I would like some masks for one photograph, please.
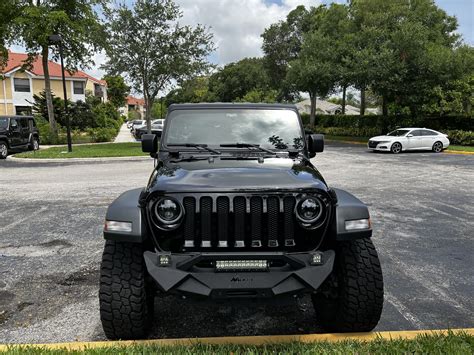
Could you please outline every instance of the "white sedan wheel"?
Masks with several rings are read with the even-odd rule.
[[[442,152],[443,148],[443,144],[440,142],[438,141],[434,143],[432,149],[434,152],[438,153]]]
[[[402,150],[402,145],[398,142],[396,142],[392,144],[391,148],[391,152],[394,154],[399,154]]]

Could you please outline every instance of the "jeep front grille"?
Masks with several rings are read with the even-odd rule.
[[[170,232],[153,230],[158,235],[158,244],[165,249],[176,249],[173,251],[211,250],[221,250],[225,248],[235,250],[312,250],[321,240],[327,223],[315,230],[307,230],[300,226],[294,214],[295,206],[299,198],[297,194],[265,195],[250,195],[244,194],[222,195],[204,195],[182,196],[178,195],[172,195],[181,202],[185,212],[181,227],[177,230]],[[174,244],[174,248],[169,245],[168,235],[173,236],[173,241],[181,240],[180,247]],[[325,214],[329,212],[330,205],[328,197],[319,195],[326,204]],[[153,205],[153,199],[149,204]],[[177,238],[178,234],[182,238]]]

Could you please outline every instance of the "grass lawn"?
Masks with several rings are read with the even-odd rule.
[[[370,137],[364,137],[342,136],[337,136],[325,135],[325,139],[329,140],[340,141],[354,142],[358,142],[366,144],[368,141]],[[459,151],[474,152],[474,146],[466,146],[454,145],[450,145],[447,150],[448,151]]]
[[[474,350],[474,337],[464,333],[451,333],[446,335],[423,335],[411,340],[388,340],[378,339],[370,342],[350,341],[345,341],[334,343],[326,342],[304,343],[292,343],[257,346],[241,345],[210,345],[200,344],[189,346],[136,345],[128,347],[118,347],[114,346],[103,348],[89,348],[82,352],[74,351],[70,353],[103,354],[220,354],[380,354],[472,354]],[[5,354],[64,354],[66,349],[50,350],[34,347],[21,347],[15,346],[8,349]]]
[[[140,143],[109,143],[103,144],[73,146],[72,153],[67,153],[67,146],[53,147],[46,149],[41,149],[38,151],[33,151],[17,154],[14,156],[20,158],[82,158],[105,157],[117,157],[140,156],[144,156],[148,154],[142,152]]]

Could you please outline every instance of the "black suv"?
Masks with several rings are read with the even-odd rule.
[[[368,209],[362,202],[344,190],[329,187],[310,159],[324,148],[323,135],[305,134],[298,112],[293,105],[241,104],[183,104],[170,106],[159,147],[156,135],[142,135],[142,148],[158,161],[146,187],[125,192],[111,204],[107,211],[104,232],[106,242],[101,266],[100,289],[100,316],[106,336],[111,339],[144,338],[154,313],[155,296],[173,294],[181,297],[231,301],[244,299],[275,300],[295,299],[306,293],[310,294],[321,326],[328,330],[340,332],[370,331],[378,324],[383,304],[383,277],[377,253],[371,240],[372,232]]]
[[[29,150],[39,150],[39,132],[33,117],[29,116],[0,116],[0,159],[5,159],[11,151],[28,149]]]

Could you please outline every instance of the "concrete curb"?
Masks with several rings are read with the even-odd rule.
[[[147,161],[145,160],[153,161],[149,156],[141,156],[119,157],[104,157],[92,158],[94,157],[88,158],[44,158],[46,159],[38,158],[17,158],[13,156],[9,156],[7,159],[10,161],[18,162],[31,163],[33,164],[38,163],[72,163],[95,162],[99,162],[122,161]]]
[[[253,336],[223,337],[195,338],[171,339],[163,339],[128,341],[77,342],[40,344],[0,344],[0,352],[5,351],[14,346],[31,346],[48,350],[52,350],[65,349],[71,351],[79,351],[87,349],[94,349],[106,347],[127,347],[139,345],[176,346],[176,345],[189,346],[198,344],[217,345],[229,344],[238,345],[251,345],[255,346],[269,344],[276,344],[296,342],[308,343],[317,342],[337,342],[350,340],[363,341],[372,341],[378,339],[392,340],[393,339],[413,339],[421,335],[446,335],[450,332],[457,333],[463,332],[474,336],[474,328],[465,328],[463,329],[457,329],[402,331],[394,331],[359,333],[306,334],[300,335]]]

